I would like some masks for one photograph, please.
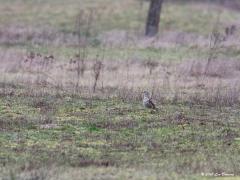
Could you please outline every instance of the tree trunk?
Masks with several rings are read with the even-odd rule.
[[[145,35],[149,37],[155,36],[158,32],[159,28],[160,17],[161,11],[163,0],[151,0],[150,7],[148,12],[148,16],[147,20],[146,27]]]

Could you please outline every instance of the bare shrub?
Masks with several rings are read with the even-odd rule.
[[[78,63],[73,63],[77,66],[76,71],[77,71],[77,75],[76,90],[80,89],[79,88],[80,78],[81,75],[83,77],[85,73],[86,67],[86,66],[85,62],[88,57],[88,48],[90,43],[89,40],[92,34],[93,24],[95,18],[96,20],[96,9],[88,8],[88,9],[80,11],[76,18],[76,32],[78,39],[78,54],[75,55],[76,60],[74,60]]]
[[[80,11],[77,17],[76,22],[76,31],[78,38],[78,55],[77,53],[75,57],[77,62],[76,64],[77,66],[76,70],[77,72],[77,78],[76,89],[77,91],[79,87],[80,77],[81,76],[83,76],[85,71],[85,59],[87,56],[87,44],[86,39],[87,39],[89,35],[90,25],[89,27],[91,15],[86,18],[85,15],[83,11]],[[85,30],[82,29],[82,26],[83,28],[85,24],[88,24],[87,29]],[[84,37],[84,42],[82,42],[82,40]],[[87,22],[85,22],[85,19],[87,19]]]
[[[97,60],[96,60],[92,68],[93,72],[94,81],[93,88],[92,88],[94,93],[95,93],[97,84],[100,76],[101,71],[103,67],[103,63],[101,61]]]
[[[212,61],[216,59],[217,59],[219,52],[220,51],[222,47],[222,43],[225,41],[226,41],[226,36],[220,33],[218,29],[220,19],[220,15],[219,13],[217,21],[210,36],[209,48],[209,52],[207,60],[207,63],[205,69],[205,73],[207,76],[209,70],[209,67]]]
[[[52,70],[55,59],[53,55],[48,55],[44,56],[38,53],[30,52],[26,57],[26,58],[22,60],[20,70],[21,70],[23,75],[25,74],[27,76],[27,80],[30,84],[31,77],[35,77],[34,83],[43,86],[41,87],[46,87],[48,83],[47,79],[53,79],[49,74],[50,71]]]

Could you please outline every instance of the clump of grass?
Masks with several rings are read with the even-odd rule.
[[[182,96],[178,97],[178,102],[186,102],[190,103],[191,107],[194,104],[199,104],[206,105],[214,107],[231,107],[239,104],[240,102],[239,95],[240,97],[240,91],[238,86],[236,85],[229,85],[229,87],[224,86],[223,84],[219,83],[211,88],[206,90],[202,92],[195,92],[190,94],[186,97]]]

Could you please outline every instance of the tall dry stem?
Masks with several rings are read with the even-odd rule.
[[[103,67],[103,63],[99,60],[96,60],[94,64],[92,69],[93,69],[94,82],[93,89],[94,94],[95,93],[97,85],[100,75],[101,71]]]
[[[89,38],[91,34],[90,32],[92,27],[93,17],[93,9],[88,10],[88,12],[84,11],[80,11],[77,17],[76,25],[78,40],[78,54],[76,54],[77,66],[77,78],[76,89],[78,89],[80,81],[80,77],[85,75],[84,74],[86,69],[85,60],[87,59],[88,55],[88,38]]]

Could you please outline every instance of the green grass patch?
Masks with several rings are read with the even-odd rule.
[[[0,157],[2,165],[14,165],[16,167],[20,167],[29,162],[35,164],[32,168],[53,163],[72,167],[93,166],[104,166],[104,164],[134,167],[142,166],[165,170],[170,169],[174,172],[181,174],[194,174],[199,175],[203,172],[226,172],[238,174],[240,160],[238,157],[240,147],[238,139],[240,136],[238,129],[239,125],[236,109],[225,108],[221,110],[214,108],[201,107],[199,112],[199,105],[190,108],[186,105],[163,104],[160,110],[154,113],[142,108],[140,103],[126,103],[116,99],[100,100],[91,100],[92,106],[86,104],[87,99],[81,99],[80,97],[70,98],[66,102],[64,97],[55,97],[50,95],[46,98],[38,97],[1,97],[1,119],[8,118],[7,122],[15,121],[13,117],[4,112],[6,101],[10,107],[9,113],[26,113],[27,123],[31,117],[31,122],[35,128],[29,130],[28,123],[22,124],[13,124],[10,126],[16,128],[8,128],[9,124],[6,123],[0,133]],[[52,122],[39,121],[37,117],[41,117],[41,111],[37,112],[37,108],[41,109],[52,104],[55,109],[53,113],[51,108],[47,108],[45,114],[51,114]],[[187,121],[179,124],[174,118],[176,111],[182,111]],[[231,119],[231,124],[230,126],[224,117]],[[36,102],[41,102],[41,107],[36,107]],[[205,123],[200,123],[199,117],[204,119]],[[56,124],[53,126],[47,127],[46,124]],[[221,116],[214,116],[217,112]]]

